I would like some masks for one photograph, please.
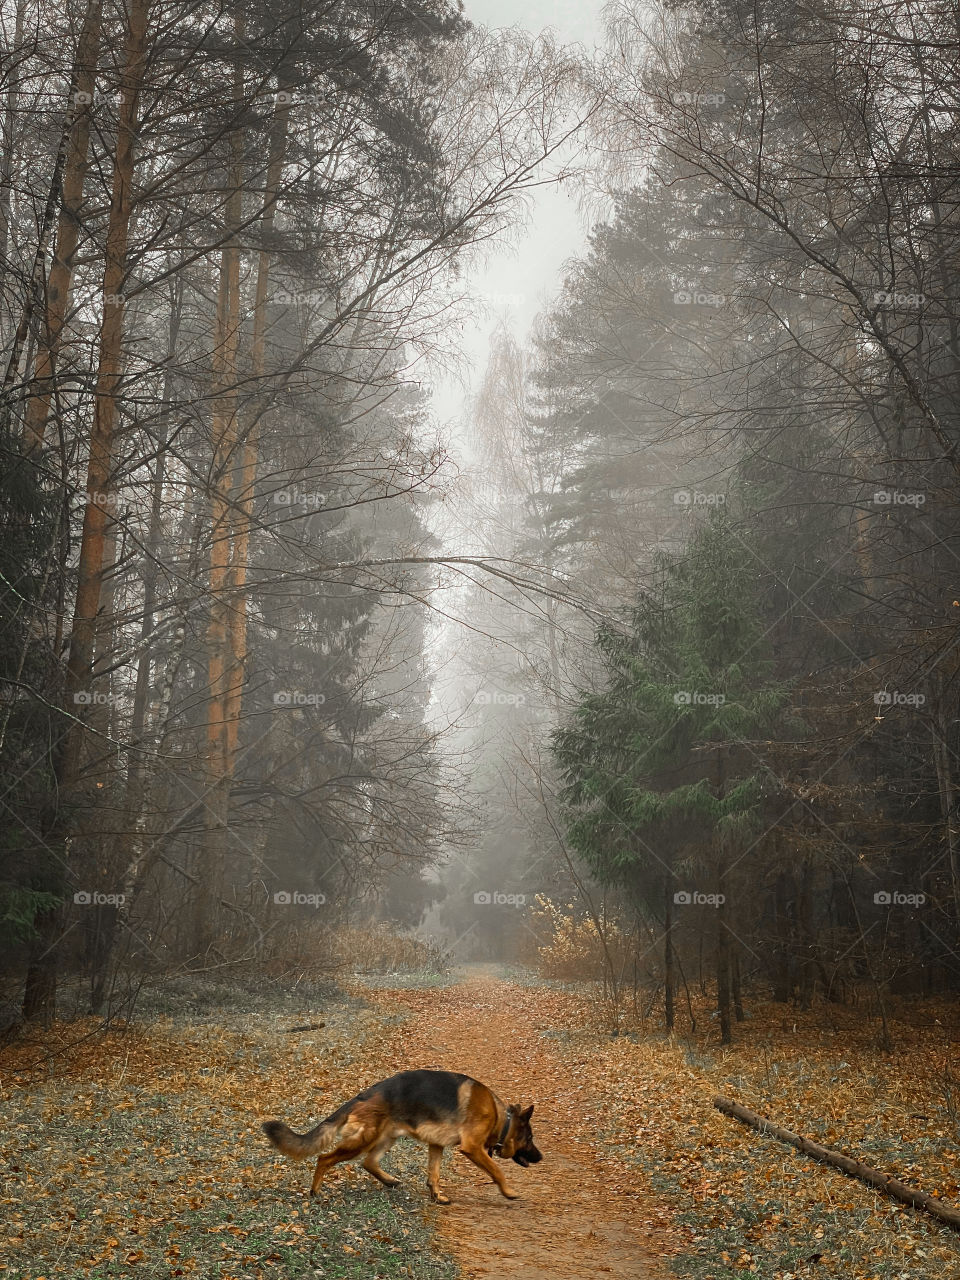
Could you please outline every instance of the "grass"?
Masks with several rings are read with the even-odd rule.
[[[153,1021],[82,1040],[77,1024],[57,1027],[43,1046],[23,1045],[5,1054],[1,1104],[11,1118],[1,1141],[8,1170],[0,1197],[6,1222],[0,1277],[33,1280],[192,1276],[225,1280],[264,1280],[268,1277],[327,1277],[331,1280],[453,1279],[457,1268],[431,1246],[434,1209],[426,1199],[422,1153],[398,1147],[384,1163],[406,1181],[390,1192],[351,1166],[334,1171],[316,1201],[306,1198],[312,1167],[288,1162],[270,1149],[258,1125],[265,1116],[282,1115],[296,1127],[316,1119],[380,1074],[391,1028],[400,1020],[325,984],[276,1000],[270,992],[208,983],[180,982],[150,993],[143,1005]],[[322,1030],[289,1035],[292,1023],[324,1021]]]
[[[346,984],[349,988],[351,981],[361,988],[376,990],[427,989],[442,988],[453,984],[458,980],[454,972],[440,972],[429,969],[424,970],[383,973],[354,973]]]
[[[419,1188],[382,1190],[367,1177],[352,1170],[323,1189],[322,1195],[308,1205],[302,1194],[309,1175],[283,1190],[250,1188],[229,1205],[198,1191],[178,1219],[154,1235],[114,1222],[105,1224],[116,1244],[104,1251],[110,1255],[90,1267],[82,1257],[52,1268],[55,1274],[87,1280],[105,1280],[137,1274],[196,1275],[238,1280],[271,1274],[293,1278],[321,1276],[333,1280],[381,1280],[414,1276],[419,1280],[453,1280],[457,1272],[450,1261],[433,1250],[431,1229]],[[82,1197],[75,1197],[76,1221],[99,1211]],[[35,1278],[33,1270],[18,1271],[14,1264],[3,1274]],[[393,1168],[403,1173],[403,1155]]]
[[[297,1014],[322,1010],[328,1005],[335,1009],[360,1008],[364,1003],[359,996],[347,994],[339,984],[328,978],[315,978],[293,982],[252,975],[243,979],[207,978],[179,974],[143,987],[137,1003],[136,1012],[138,1021],[149,1022],[162,1018],[194,1022],[209,1018],[223,1023],[254,1015]]]

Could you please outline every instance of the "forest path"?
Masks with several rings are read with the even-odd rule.
[[[537,989],[499,980],[480,969],[455,986],[429,990],[390,992],[411,1014],[399,1035],[407,1065],[462,1071],[487,1083],[507,1102],[537,1104],[533,1119],[534,1138],[545,1159],[525,1170],[510,1162],[509,1179],[522,1198],[508,1202],[478,1169],[457,1154],[446,1154],[440,1184],[454,1202],[437,1213],[439,1240],[455,1257],[466,1277],[518,1280],[604,1276],[659,1280],[667,1274],[656,1252],[656,1227],[645,1219],[643,1199],[589,1139],[589,1133],[603,1124],[602,1116],[591,1116],[583,1077],[545,1042],[540,1032],[550,1030]]]

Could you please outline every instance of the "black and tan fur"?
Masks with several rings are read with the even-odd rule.
[[[362,1159],[362,1167],[389,1188],[399,1181],[382,1170],[379,1161],[399,1137],[409,1136],[429,1146],[427,1183],[432,1197],[442,1205],[450,1202],[438,1186],[443,1149],[452,1145],[492,1178],[505,1198],[515,1199],[519,1194],[509,1186],[491,1156],[514,1160],[522,1167],[539,1162],[543,1157],[534,1144],[530,1121],[534,1107],[507,1106],[487,1086],[464,1074],[432,1070],[413,1070],[400,1073],[368,1087],[304,1135],[297,1134],[277,1119],[262,1126],[272,1144],[287,1157],[297,1160],[318,1156],[310,1193],[315,1196],[325,1174],[339,1162]]]

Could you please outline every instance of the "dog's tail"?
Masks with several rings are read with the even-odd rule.
[[[334,1145],[335,1138],[342,1126],[344,1117],[337,1112],[306,1133],[301,1135],[293,1131],[284,1123],[278,1120],[267,1121],[261,1126],[270,1142],[284,1155],[294,1160],[302,1160],[321,1153]]]

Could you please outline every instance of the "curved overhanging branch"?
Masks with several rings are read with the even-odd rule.
[[[503,566],[515,565],[525,570],[534,569],[539,570],[554,580],[562,582],[562,577],[556,571],[503,557],[451,556],[397,556],[399,557],[373,558],[332,564],[329,568],[339,571],[386,567],[393,565],[436,565],[442,567],[468,566],[500,579],[519,589],[545,596],[576,610],[596,621],[615,621],[615,614],[573,593],[565,588],[561,589],[540,583]]]

